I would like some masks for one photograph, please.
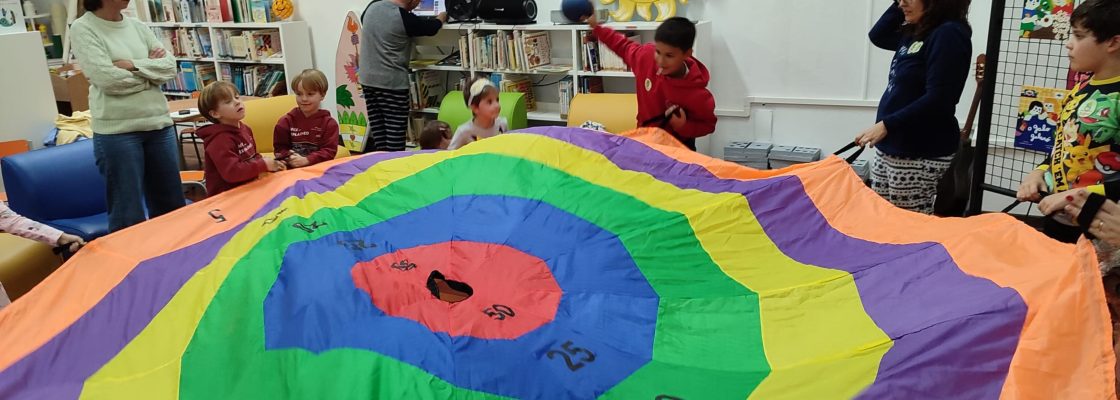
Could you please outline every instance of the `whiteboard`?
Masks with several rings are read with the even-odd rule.
[[[719,102],[725,104],[740,104],[744,97],[819,99],[854,101],[862,100],[877,101],[885,88],[893,52],[873,47],[868,38],[868,31],[893,1],[888,0],[696,0],[690,2],[686,15],[691,18],[712,21],[712,53],[705,61],[713,74],[711,87]],[[973,54],[979,54],[985,46],[991,0],[975,0],[972,5],[970,20],[973,30]]]

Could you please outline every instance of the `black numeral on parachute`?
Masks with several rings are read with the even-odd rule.
[[[493,319],[500,321],[504,320],[508,317],[513,317],[517,314],[509,307],[504,305],[495,304],[490,308],[488,308],[482,311]]]
[[[390,267],[402,271],[409,271],[417,268],[417,265],[415,263],[411,263],[407,260],[402,260],[398,262],[391,265]]]
[[[584,367],[588,363],[594,362],[596,358],[595,354],[588,350],[574,346],[573,341],[567,341],[560,347],[564,350],[550,350],[545,354],[549,359],[553,359],[557,356],[562,357],[566,364],[569,370],[574,372]],[[577,361],[573,361],[573,357],[577,357],[583,354],[583,357]]]
[[[226,222],[226,218],[222,214],[220,209],[214,209],[210,211],[209,210],[208,214],[210,217],[216,220],[216,223],[219,223]]]
[[[266,226],[274,223],[279,219],[281,215],[287,211],[287,208],[285,208],[280,210],[275,214],[271,217],[263,221],[261,227]]]
[[[328,225],[324,222],[320,222],[314,221],[309,225],[302,223],[296,223],[291,226],[302,230],[308,233],[314,233],[318,228]]]
[[[367,243],[363,240],[359,239],[360,240],[339,240],[338,244],[347,248],[351,250],[358,251],[366,249],[370,249],[378,247],[377,245],[372,243]]]

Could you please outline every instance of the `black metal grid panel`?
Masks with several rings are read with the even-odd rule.
[[[1032,171],[1046,157],[1045,153],[1013,147],[1019,109],[1020,96],[1024,85],[1065,89],[1069,64],[1064,39],[1026,39],[1020,37],[1020,24],[1025,0],[1008,0],[1004,2],[993,2],[995,7],[1002,3],[1002,22],[998,25],[992,24],[991,29],[1000,29],[999,36],[998,70],[994,76],[988,75],[988,79],[995,79],[994,91],[991,95],[991,111],[984,182],[985,189],[1004,193],[1016,191],[1023,177]]]

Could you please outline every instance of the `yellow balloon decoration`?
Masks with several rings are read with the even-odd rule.
[[[293,15],[294,7],[291,0],[274,0],[272,6],[272,12],[274,16],[281,20],[285,20]]]
[[[618,2],[618,9],[610,14],[615,21],[631,21],[635,12],[646,21],[653,21],[652,7],[656,5],[658,12],[656,21],[661,22],[676,15],[677,9],[676,0],[600,0],[602,4],[609,5]],[[681,4],[687,4],[688,0],[679,0]]]

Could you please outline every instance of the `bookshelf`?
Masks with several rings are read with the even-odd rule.
[[[531,81],[530,90],[537,106],[528,113],[528,119],[535,124],[547,125],[566,122],[566,107],[575,93],[590,89],[611,93],[633,93],[635,89],[633,74],[622,65],[616,70],[591,69],[587,57],[583,37],[590,34],[590,27],[585,24],[563,25],[549,24],[511,25],[448,23],[439,34],[429,38],[419,38],[413,58],[414,82],[422,81],[433,74],[441,77],[442,82],[434,87],[413,86],[414,99],[425,96],[415,94],[418,90],[434,101],[414,103],[414,114],[433,118],[438,111],[438,101],[446,91],[461,90],[460,83],[472,77],[495,73]],[[542,33],[548,37],[550,63],[541,69],[529,68],[525,56],[511,52],[505,55],[480,57],[480,50],[491,49],[511,44],[515,48],[524,45],[522,39],[534,33]],[[652,43],[654,32],[659,24],[655,22],[615,23],[604,24],[615,30],[629,34],[643,43]],[[707,21],[698,21],[694,53],[701,61],[709,52],[711,37],[711,24]],[[458,64],[454,65],[441,65],[436,63],[462,48],[467,52],[467,65]],[[567,93],[561,93],[560,86],[569,85]],[[593,82],[589,86],[585,88],[584,81]],[[478,40],[493,35],[494,39]],[[609,52],[604,45],[600,51]],[[431,90],[438,93],[434,96],[430,95]],[[495,38],[504,35],[506,39]]]
[[[256,95],[260,97],[288,94],[286,82],[303,70],[313,67],[309,31],[306,21],[288,21],[284,22],[145,22],[179,63],[179,78],[164,86],[164,93],[169,97],[190,97],[192,92],[200,90],[204,84],[214,80],[231,81],[245,95]]]

